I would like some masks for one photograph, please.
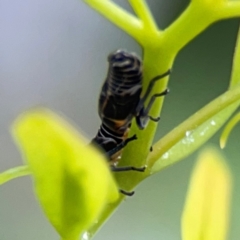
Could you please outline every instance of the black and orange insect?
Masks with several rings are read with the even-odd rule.
[[[159,121],[159,117],[156,118],[149,116],[149,112],[156,98],[168,94],[168,89],[160,93],[152,95],[146,107],[143,105],[149,96],[156,81],[170,74],[170,70],[163,74],[152,79],[144,95],[141,98],[142,90],[142,80],[143,68],[142,63],[138,56],[123,50],[118,50],[108,55],[109,68],[107,76],[102,88],[99,99],[98,113],[102,121],[100,128],[96,136],[96,137],[91,141],[104,150],[111,163],[111,167],[112,171],[127,171],[131,170],[138,171],[144,171],[146,167],[138,168],[132,166],[118,167],[114,164],[120,157],[122,148],[128,144],[131,141],[136,139],[136,134],[128,139],[128,132],[133,118],[135,118],[138,126],[141,130],[145,128],[149,119],[153,121]],[[126,191],[120,190],[122,193],[126,194]]]

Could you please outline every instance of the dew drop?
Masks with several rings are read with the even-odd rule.
[[[200,136],[204,136],[205,134],[209,129],[208,125],[206,128],[201,131]]]
[[[81,240],[90,240],[91,238],[91,237],[90,233],[86,231],[86,232],[83,233]]]
[[[168,159],[169,157],[169,153],[167,152],[162,155],[162,159]]]
[[[185,136],[188,137],[191,135],[192,131],[186,131]]]
[[[186,137],[183,139],[182,138],[182,143],[185,144],[190,144],[194,142],[193,134],[192,136],[193,131],[187,131],[185,134]]]
[[[211,126],[212,124],[213,126],[217,124],[216,123],[213,119],[211,122]]]

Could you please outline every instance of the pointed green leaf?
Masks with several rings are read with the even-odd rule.
[[[226,240],[227,231],[228,229],[230,197],[231,193],[231,184],[232,186],[231,176],[228,167],[227,167],[223,158],[215,149],[207,149],[200,156],[197,164],[193,172],[190,184],[182,218],[182,240]]]
[[[92,146],[86,144],[86,140],[71,126],[61,118],[49,110],[41,109],[37,109],[25,113],[18,118],[15,123],[13,129],[14,136],[32,172],[33,176],[36,193],[45,213],[52,224],[64,239],[73,240],[78,239],[80,233],[87,229],[96,221],[106,204],[118,198],[118,189],[113,179],[105,158]]]

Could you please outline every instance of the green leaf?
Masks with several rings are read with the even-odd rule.
[[[118,196],[118,189],[115,183],[105,158],[92,146],[86,144],[86,140],[72,127],[64,120],[50,111],[45,109],[36,109],[25,113],[18,118],[13,127],[13,134],[29,166],[33,176],[36,193],[46,215],[63,239],[73,240],[77,239],[82,232],[90,227],[98,218],[107,203],[117,200]]]
[[[230,200],[231,194],[232,180],[230,172],[222,156],[215,149],[209,148],[201,153],[192,175],[187,198],[182,218],[182,240],[223,240],[227,239],[226,237],[229,225]]]

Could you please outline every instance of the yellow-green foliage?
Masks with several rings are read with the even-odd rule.
[[[104,158],[99,152],[90,146],[86,146],[86,142],[74,128],[50,111],[44,110],[32,110],[19,117],[14,126],[13,131],[24,157],[27,161],[27,166],[19,167],[0,174],[0,184],[14,178],[32,173],[36,192],[42,206],[48,218],[63,238],[71,240],[77,239],[78,235],[86,229],[92,236],[102,224],[123,200],[123,195],[114,203],[105,208],[106,204],[117,199],[118,195],[117,187],[114,181]],[[171,69],[177,53],[195,37],[213,23],[220,20],[240,16],[240,1],[212,0],[192,0],[182,14],[164,30],[158,28],[145,1],[141,0],[128,0],[137,15],[130,14],[110,0],[85,0],[85,2],[113,23],[131,36],[142,46],[144,54],[143,58],[144,74],[143,89],[145,90],[152,78]],[[131,190],[145,178],[183,159],[208,140],[227,120],[239,105],[240,93],[240,48],[240,44],[238,40],[231,78],[228,91],[210,103],[174,129],[156,143],[153,147],[153,152],[149,152],[157,126],[155,122],[150,122],[145,130],[139,130],[136,125],[132,124],[130,135],[137,134],[138,140],[132,143],[124,150],[120,165],[147,166],[145,173],[121,173],[116,176],[118,185],[125,190]],[[164,98],[156,100],[151,111],[151,116],[159,116]],[[153,91],[158,93],[166,89],[168,81],[167,77],[157,84]],[[209,153],[206,159],[215,159],[215,153]],[[215,164],[213,160],[209,160],[207,171]],[[216,163],[217,168],[222,164]]]
[[[21,115],[16,121],[13,128],[13,134],[20,148],[33,176],[35,191],[46,215],[63,239],[74,240],[78,239],[80,234],[91,226],[93,222],[97,220],[104,207],[110,202],[117,200],[118,196],[118,189],[111,174],[106,160],[100,152],[90,145],[88,145],[83,137],[71,126],[61,118],[49,110],[41,109],[36,109]]]

